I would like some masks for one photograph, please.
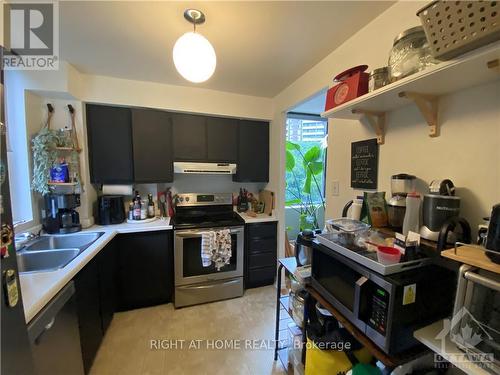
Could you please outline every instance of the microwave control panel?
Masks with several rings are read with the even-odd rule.
[[[386,329],[388,309],[389,293],[385,290],[381,288],[374,288],[372,297],[371,312],[369,319],[369,325],[381,334],[385,336],[386,334]]]

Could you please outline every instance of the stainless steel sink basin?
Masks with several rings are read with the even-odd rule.
[[[85,250],[101,236],[105,232],[88,232],[86,233],[81,233],[61,235],[45,235],[35,239],[20,249],[17,253],[18,268],[20,273],[43,272],[54,271],[63,268]]]
[[[58,249],[68,249],[77,248],[81,250],[85,249],[98,239],[104,232],[90,232],[88,233],[80,233],[61,235],[45,235],[38,238],[26,245],[23,249],[29,252],[32,251],[42,251]]]
[[[64,267],[80,254],[80,249],[74,248],[72,249],[46,250],[42,251],[18,252],[17,257],[18,268],[20,273],[54,271]]]

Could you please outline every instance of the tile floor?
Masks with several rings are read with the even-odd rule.
[[[246,290],[244,297],[175,310],[172,304],[163,305],[120,313],[116,313],[91,369],[91,375],[129,375],[164,374],[189,375],[193,374],[220,375],[228,374],[262,375],[281,374],[285,373],[279,361],[273,362],[273,349],[263,350],[244,349],[245,344],[249,342],[260,344],[260,342],[244,340],[274,340],[275,304],[275,286]],[[180,350],[181,341],[177,341],[178,349],[151,349],[151,340],[166,340],[161,342],[164,348],[177,340],[186,340]],[[225,343],[242,346],[241,350],[219,350],[207,349],[207,345],[219,345]],[[197,342],[190,340],[201,340],[199,350],[186,348],[191,343],[197,346]]]

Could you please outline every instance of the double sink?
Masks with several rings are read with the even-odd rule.
[[[80,233],[60,235],[47,235],[41,236],[33,240],[26,244],[17,251],[17,260],[19,272],[24,273],[43,272],[54,271],[63,268],[96,241],[100,237],[105,233],[103,232],[90,232],[86,233]]]

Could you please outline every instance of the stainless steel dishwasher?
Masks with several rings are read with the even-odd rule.
[[[75,289],[74,282],[71,281],[56,295],[28,325],[28,334],[32,349],[36,374],[41,375],[65,374],[70,375],[80,375],[84,374],[83,364],[81,350],[75,296]]]

